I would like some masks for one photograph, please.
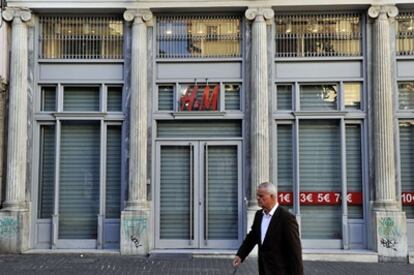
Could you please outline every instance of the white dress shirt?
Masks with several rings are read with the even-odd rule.
[[[264,210],[263,213],[263,215],[261,225],[261,243],[263,244],[270,222],[278,206],[278,204],[277,202],[273,208],[272,208],[270,212],[266,214]]]

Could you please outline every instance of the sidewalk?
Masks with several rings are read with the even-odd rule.
[[[73,275],[92,274],[131,274],[154,275],[222,275],[233,274],[233,269],[231,266],[231,257],[208,257],[194,256],[187,254],[159,254],[148,257],[111,255],[106,254],[102,255],[92,254],[26,254],[22,255],[8,254],[0,255],[0,274],[9,275],[17,274],[21,275],[28,274],[69,274]],[[305,261],[305,274],[313,275],[319,274],[327,275],[358,274],[369,275],[414,274],[414,265],[391,263],[358,263],[336,262],[323,262]],[[236,275],[257,275],[257,267],[255,258],[249,258],[237,271]]]

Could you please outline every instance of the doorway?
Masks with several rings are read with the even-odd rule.
[[[156,208],[156,248],[223,249],[232,249],[237,247],[241,240],[241,215],[242,211],[241,188],[241,142],[221,141],[204,141],[178,142],[158,142],[156,148]]]

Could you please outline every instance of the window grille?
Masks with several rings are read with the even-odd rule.
[[[414,55],[414,13],[402,13],[397,16],[397,51],[397,55],[401,56]]]
[[[275,17],[276,23],[276,57],[326,57],[349,56],[361,56],[361,41],[362,37],[361,30],[361,19],[359,14],[352,13],[346,14],[326,14],[304,15],[278,15]]]
[[[121,19],[112,17],[40,17],[40,58],[49,59],[123,59],[123,22]]]
[[[160,17],[157,21],[157,58],[228,58],[241,56],[241,18],[228,16],[174,16],[172,17]]]

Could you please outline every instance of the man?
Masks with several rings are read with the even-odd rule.
[[[258,253],[259,275],[303,275],[302,252],[297,221],[294,215],[278,205],[276,188],[272,183],[266,182],[259,185],[256,191],[257,204],[263,209],[256,212],[253,224],[250,231],[243,242],[236,255],[233,261],[233,267],[237,269],[254,247],[258,243]]]

